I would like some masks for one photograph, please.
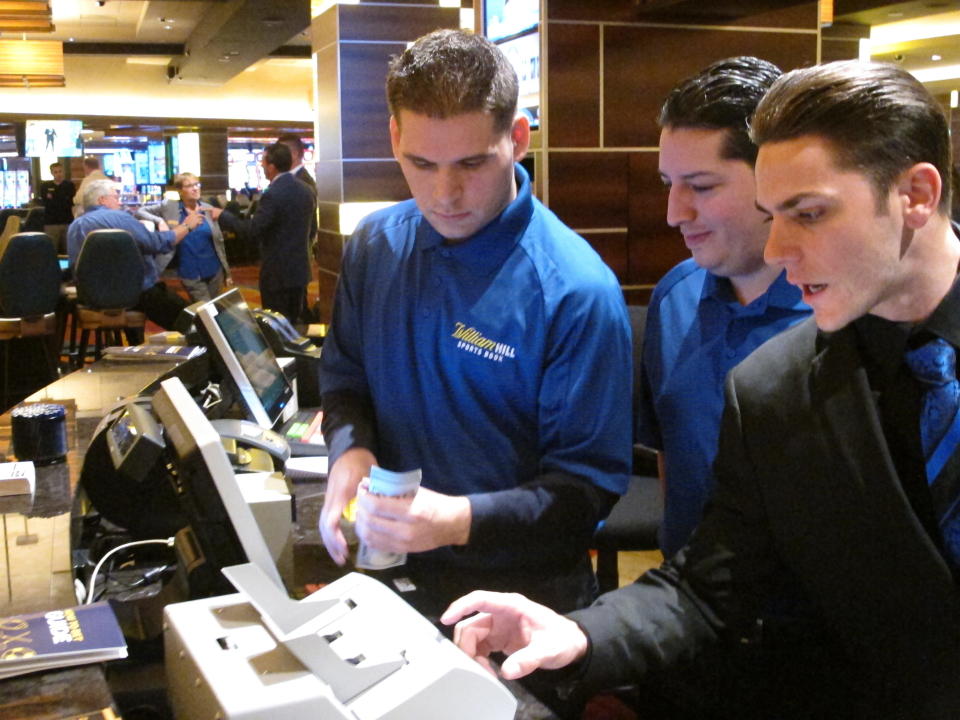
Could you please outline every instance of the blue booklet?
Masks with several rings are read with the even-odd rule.
[[[113,610],[107,601],[70,608],[10,616],[0,619],[0,679],[37,671],[127,657],[127,646]]]

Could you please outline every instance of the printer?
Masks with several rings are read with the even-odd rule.
[[[298,720],[309,717],[350,720],[424,720],[455,717],[461,720],[493,720],[514,718],[518,701],[501,683],[447,639],[433,625],[385,585],[365,575],[352,572],[299,601],[290,599],[258,566],[250,563],[222,570],[240,593],[169,605],[165,608],[165,655],[170,698],[176,718],[195,720]]]

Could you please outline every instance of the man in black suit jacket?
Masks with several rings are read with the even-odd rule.
[[[714,716],[751,717],[949,718],[960,715],[960,598],[957,554],[948,548],[956,539],[940,510],[957,502],[960,456],[956,450],[929,486],[919,431],[922,389],[904,362],[905,352],[936,338],[960,346],[960,244],[949,223],[951,156],[948,123],[937,101],[911,76],[896,65],[832,63],[788,73],[774,84],[752,119],[752,135],[760,148],[756,168],[758,204],[772,219],[766,259],[784,267],[815,316],[765,344],[728,375],[724,418],[715,467],[716,489],[701,526],[674,560],[566,618],[522,598],[479,592],[456,601],[442,618],[448,624],[479,610],[454,631],[460,646],[484,662],[493,650],[513,653],[502,663],[501,674],[514,679],[535,670],[565,668],[584,690],[638,684],[718,651],[733,662],[756,660],[743,684],[750,696],[733,698]]]
[[[306,184],[294,178],[290,171],[292,159],[289,148],[280,143],[273,143],[264,150],[261,163],[270,185],[261,197],[257,211],[248,219],[240,219],[228,211],[211,211],[224,228],[256,239],[259,245],[261,261],[259,280],[262,306],[282,313],[292,322],[297,322],[302,313],[306,287],[310,279],[309,246],[310,235],[316,207],[315,194]]]

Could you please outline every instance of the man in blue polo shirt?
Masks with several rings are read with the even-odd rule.
[[[642,356],[640,405],[637,427],[637,440],[659,451],[661,476],[665,483],[665,510],[660,532],[660,547],[667,558],[682,548],[701,519],[711,488],[711,466],[716,452],[723,401],[723,383],[728,371],[766,340],[807,316],[811,310],[801,300],[801,291],[787,282],[783,269],[765,264],[763,254],[769,230],[768,216],[756,209],[753,167],[758,151],[748,137],[748,119],[765,92],[781,73],[775,65],[753,57],[740,57],[719,61],[680,83],[668,96],[660,112],[660,175],[669,192],[666,222],[680,230],[693,257],[672,268],[655,287],[648,313]]]
[[[347,502],[358,495],[357,532],[362,542],[377,550],[410,553],[404,573],[425,590],[434,609],[471,587],[489,586],[530,593],[552,607],[572,608],[589,602],[596,591],[587,549],[593,530],[625,488],[630,470],[630,336],[624,304],[617,280],[592,249],[532,196],[529,177],[517,163],[529,147],[529,124],[516,113],[518,79],[500,50],[480,36],[445,29],[423,37],[392,62],[387,81],[392,146],[414,198],[366,218],[346,246],[331,328],[323,352],[324,432],[331,451],[331,468],[319,529],[333,560],[344,564],[349,553],[338,523]],[[374,497],[360,482],[374,464],[396,472],[422,468],[422,486],[413,498]]]

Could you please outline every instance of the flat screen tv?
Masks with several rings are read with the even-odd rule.
[[[293,397],[293,391],[278,363],[275,355],[261,331],[255,318],[238,290],[234,288],[196,308],[197,328],[205,338],[208,349],[219,362],[227,377],[235,388],[249,418],[264,428],[272,428],[280,420],[284,409]]]
[[[519,86],[518,111],[526,115],[532,128],[539,127],[540,63],[540,32],[531,32],[497,43],[510,62],[517,74]]]
[[[160,141],[152,141],[148,143],[147,153],[149,160],[149,183],[159,185],[165,185],[167,181],[166,162],[166,153],[164,143]]]
[[[485,0],[484,5],[484,34],[492,41],[497,42],[524,33],[538,26],[540,18],[539,7],[539,0]]]
[[[82,121],[76,120],[27,120],[25,124],[25,157],[53,156],[60,157],[76,157],[82,155],[83,147],[81,137]]]

